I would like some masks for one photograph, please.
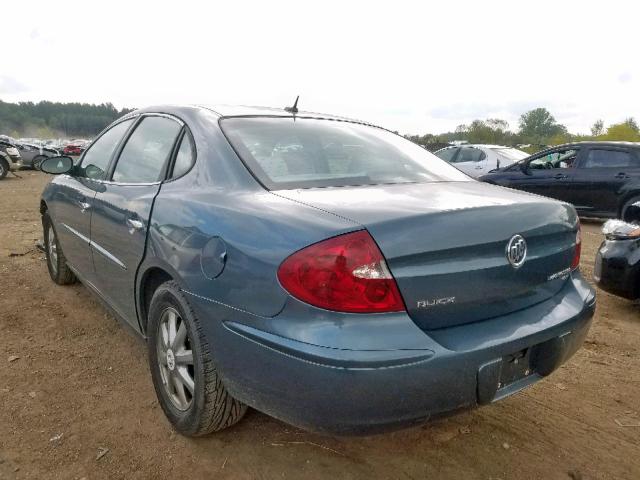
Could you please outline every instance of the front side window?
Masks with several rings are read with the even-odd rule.
[[[234,148],[245,164],[267,189],[282,189],[361,185],[438,182],[443,181],[473,181],[469,177],[419,146],[399,136],[379,128],[341,121],[303,118],[246,117],[230,117],[220,122],[223,131]]]
[[[104,180],[108,166],[113,153],[124,135],[135,119],[129,119],[114,126],[97,139],[85,154],[82,161],[81,168],[81,175],[96,180]]]
[[[592,149],[588,152],[583,168],[614,168],[635,167],[639,167],[638,161],[627,152],[618,150]]]
[[[121,153],[113,173],[113,181],[125,183],[149,183],[161,180],[165,165],[168,160],[177,137],[181,129],[181,125],[168,117],[150,116],[143,119],[128,139]]]
[[[561,149],[549,152],[529,162],[529,168],[536,169],[543,169],[574,168],[576,159],[578,155],[579,150],[574,148],[570,148],[566,149]]]

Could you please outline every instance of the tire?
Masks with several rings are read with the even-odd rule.
[[[4,158],[0,158],[0,180],[4,179],[8,173],[10,169],[9,165],[5,159]]]
[[[201,324],[183,293],[173,280],[160,285],[154,293],[150,305],[148,317],[148,352],[150,368],[153,382],[159,402],[166,416],[177,431],[186,436],[199,436],[222,430],[231,426],[241,420],[247,410],[247,406],[232,397],[226,390],[216,369],[211,353],[211,348],[202,330]],[[173,329],[168,326],[175,321]]]
[[[66,285],[75,283],[77,279],[67,264],[66,258],[59,243],[56,231],[47,212],[45,212],[42,219],[44,236],[44,243],[48,270],[51,278],[57,285]]]
[[[631,208],[633,204],[640,201],[640,196],[635,196],[625,202],[620,212],[620,219],[624,221],[633,221],[637,222],[640,221],[640,208],[636,207]],[[631,212],[634,215],[630,215]]]

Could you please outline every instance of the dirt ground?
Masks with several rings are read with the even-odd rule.
[[[9,175],[0,185],[0,479],[121,479],[173,478],[214,479],[366,479],[375,478],[398,479],[446,478],[483,479],[640,479],[640,309],[631,303],[599,291],[596,316],[586,344],[565,366],[544,381],[499,403],[405,431],[362,438],[335,438],[306,433],[252,410],[238,426],[215,435],[193,440],[173,433],[156,400],[147,365],[145,346],[109,315],[83,286],[59,287],[50,282],[43,256],[33,245],[42,234],[38,210],[40,193],[49,178],[37,172],[21,172],[22,180]],[[593,259],[601,238],[598,223],[583,223],[582,271],[591,279]]]

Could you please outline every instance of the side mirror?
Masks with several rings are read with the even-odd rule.
[[[69,173],[73,168],[74,164],[72,158],[67,156],[58,156],[56,157],[50,157],[44,160],[40,163],[39,168],[43,172],[56,175],[61,174]]]
[[[529,169],[529,166],[527,162],[521,162],[520,165],[520,170],[525,174],[530,175],[531,173]]]

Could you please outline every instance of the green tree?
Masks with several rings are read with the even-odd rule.
[[[591,132],[592,136],[596,137],[602,135],[604,132],[604,124],[603,120],[599,119],[593,124],[591,128]]]
[[[631,129],[636,132],[640,132],[640,129],[636,121],[633,117],[629,117],[622,123],[626,125]]]
[[[557,123],[554,117],[546,108],[541,107],[529,111],[521,115],[519,122],[520,129],[519,133],[524,140],[531,143],[540,144],[547,143],[552,136],[567,133],[567,129],[562,125]]]
[[[640,133],[637,126],[627,120],[621,123],[609,126],[605,134],[598,137],[597,140],[620,141],[633,141],[635,142],[640,141]]]

